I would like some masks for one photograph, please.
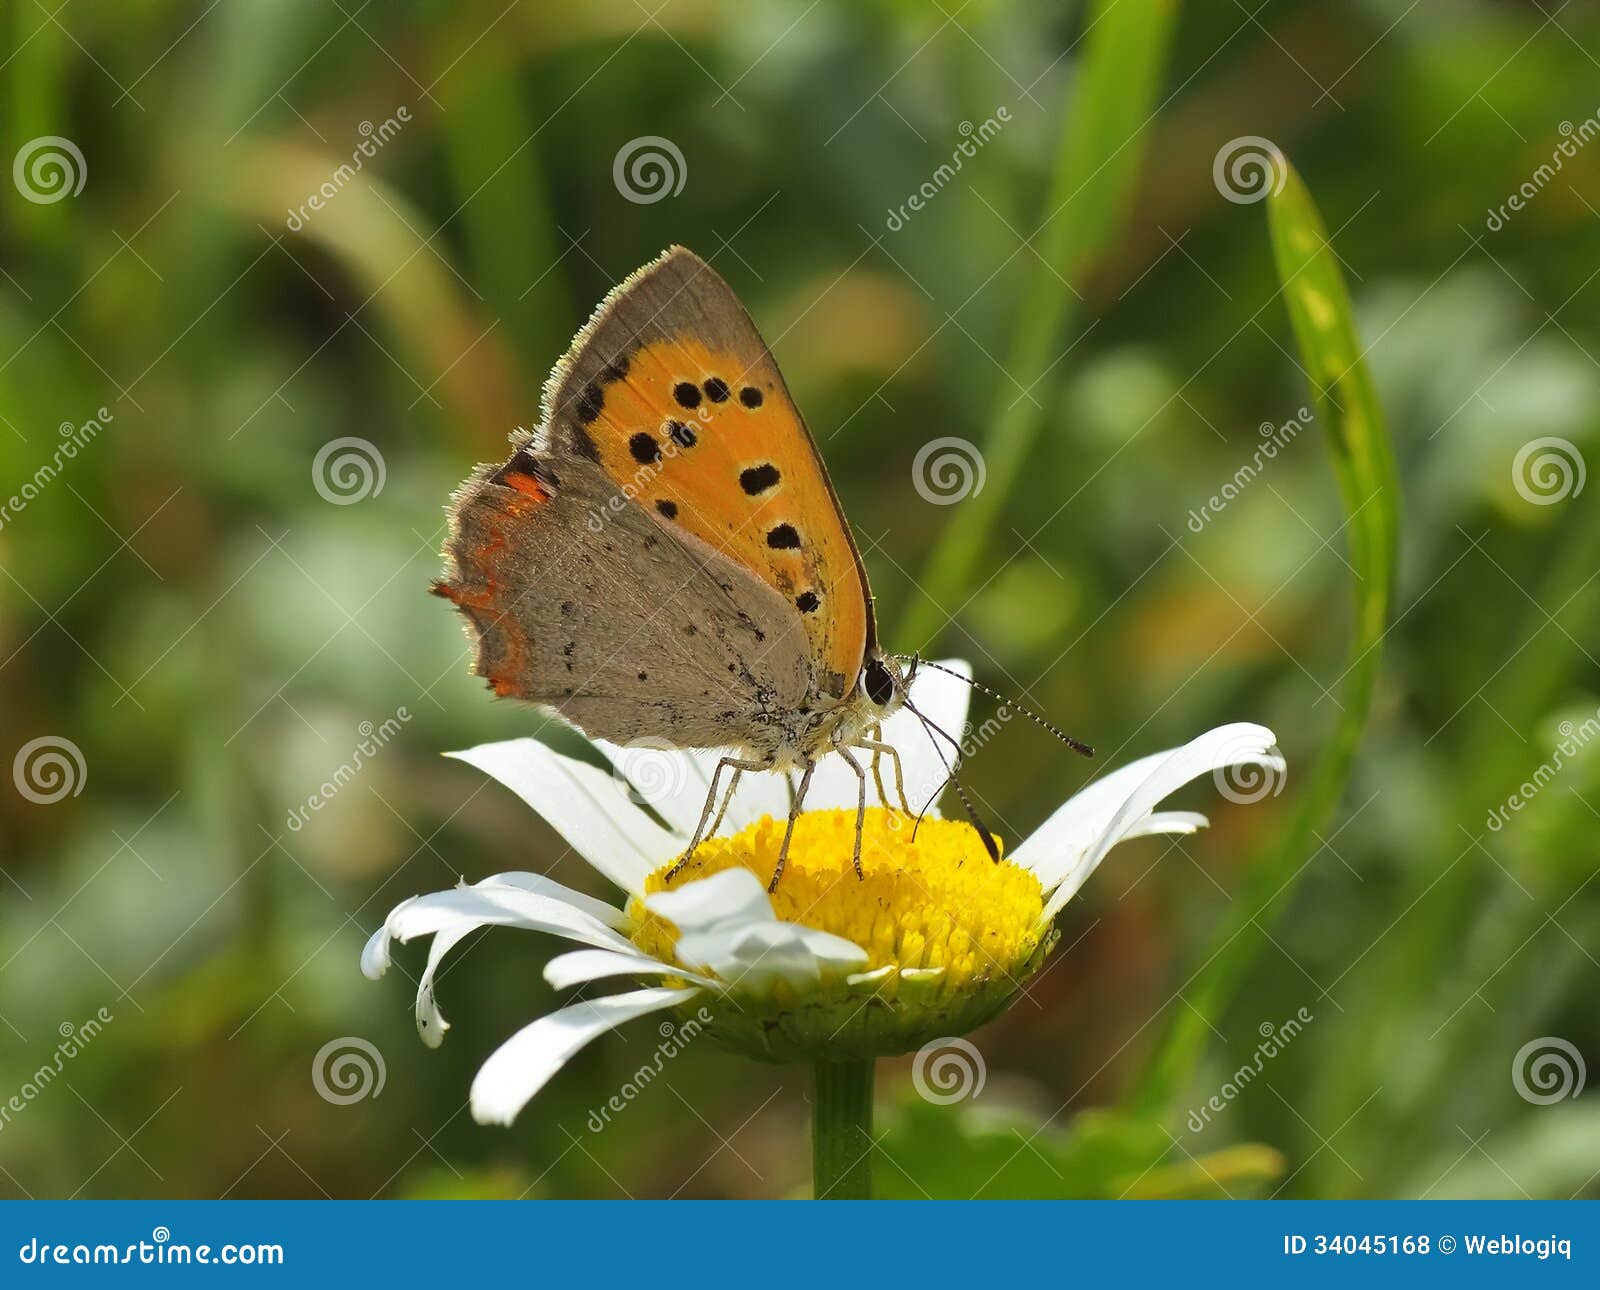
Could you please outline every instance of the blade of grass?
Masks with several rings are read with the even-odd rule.
[[[1404,1162],[1454,1128],[1459,1107],[1436,1090],[1493,1054],[1497,1066],[1527,1037],[1531,1020],[1559,1007],[1558,962],[1565,954],[1564,931],[1580,945],[1595,944],[1564,920],[1550,948],[1532,949],[1536,937],[1551,926],[1549,911],[1564,907],[1582,889],[1585,870],[1566,871],[1551,858],[1583,855],[1594,829],[1593,792],[1579,772],[1563,773],[1562,789],[1540,800],[1550,814],[1537,823],[1521,817],[1502,833],[1485,833],[1485,816],[1505,803],[1554,751],[1549,725],[1563,696],[1582,692],[1589,663],[1573,642],[1592,640],[1600,623],[1600,508],[1573,508],[1545,572],[1504,638],[1514,653],[1493,676],[1494,692],[1458,746],[1474,750],[1457,769],[1456,813],[1435,844],[1438,865],[1419,871],[1394,897],[1395,908],[1409,910],[1403,932],[1384,939],[1349,978],[1354,989],[1380,982],[1387,1006],[1417,1019],[1415,1027],[1398,1027],[1363,1045],[1339,1071],[1324,1071],[1315,1094],[1338,1120],[1380,1088],[1350,1132],[1371,1144],[1369,1158],[1383,1161],[1387,1174],[1366,1177],[1379,1194],[1397,1194]],[[1465,991],[1478,983],[1520,1003],[1517,1009],[1461,1006]],[[1531,735],[1533,743],[1506,737],[1504,722]],[[1541,849],[1525,840],[1533,828],[1547,840]],[[1386,1080],[1385,1070],[1407,1069],[1406,1081]],[[1508,590],[1508,617],[1520,600]],[[1437,881],[1447,865],[1450,881]]]
[[[1065,124],[1035,248],[1042,260],[1021,302],[1006,369],[1023,390],[1019,395],[1008,382],[997,396],[991,435],[983,448],[987,486],[964,501],[932,553],[919,584],[925,594],[908,611],[904,624],[909,639],[926,646],[942,629],[947,606],[955,603],[969,585],[994,523],[1028,459],[1043,422],[1042,388],[1058,359],[1059,336],[1079,301],[1090,266],[1111,242],[1126,213],[1144,153],[1145,135],[1166,64],[1178,7],[1175,0],[1098,0],[1092,5],[1080,85],[1068,104]]]
[[[1145,1114],[1160,1114],[1192,1073],[1217,1017],[1267,939],[1267,926],[1284,905],[1318,832],[1326,826],[1344,791],[1370,709],[1392,597],[1399,528],[1399,499],[1391,446],[1354,325],[1346,286],[1316,206],[1297,173],[1279,156],[1284,183],[1268,198],[1267,209],[1275,262],[1305,370],[1311,383],[1316,418],[1325,431],[1347,519],[1348,542],[1355,572],[1355,620],[1339,716],[1282,836],[1252,865],[1232,917],[1185,996],[1189,1006],[1178,1012],[1131,1096],[1131,1106]]]

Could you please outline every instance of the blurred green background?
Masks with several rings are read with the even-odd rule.
[[[587,1114],[655,1051],[650,1025],[591,1046],[508,1131],[475,1126],[464,1099],[481,1058],[554,999],[538,975],[550,947],[506,932],[473,941],[439,986],[454,1031],[437,1053],[416,1041],[405,973],[373,986],[356,969],[361,942],[399,898],[507,869],[536,868],[598,892],[598,881],[520,803],[439,752],[544,728],[470,678],[455,615],[428,596],[449,490],[536,413],[547,368],[609,285],[674,241],[707,255],[750,305],[815,431],[866,554],[888,644],[960,654],[1119,763],[1236,718],[1271,724],[1291,765],[1282,795],[1234,806],[1202,782],[1177,802],[1212,814],[1209,832],[1122,848],[1062,916],[1063,948],[1028,998],[975,1037],[989,1074],[980,1097],[942,1108],[915,1097],[905,1060],[880,1068],[881,1190],[934,1195],[1574,1196],[1600,1190],[1600,1107],[1592,1093],[1539,1104],[1512,1075],[1525,1044],[1554,1040],[1572,1093],[1600,1058],[1599,756],[1594,750],[1600,513],[1576,483],[1600,427],[1599,17],[1589,3],[1243,3],[1182,6],[1145,113],[1128,85],[1121,136],[1089,110],[1125,91],[1085,72],[1098,18],[1078,4],[821,0],[363,3],[354,1],[66,3],[0,9],[0,339],[0,502],[0,628],[0,1010],[0,1140],[0,1196],[769,1196],[806,1185],[806,1078],[692,1046],[600,1134]],[[1398,460],[1404,537],[1370,721],[1338,807],[1283,866],[1259,918],[1240,895],[1278,843],[1347,697],[1356,563],[1323,426],[1299,435],[1215,515],[1189,520],[1310,399],[1260,203],[1229,199],[1212,174],[1220,148],[1247,135],[1270,140],[1295,163],[1330,229]],[[1008,726],[965,776],[1012,842],[1096,771],[1034,729]],[[1011,474],[957,505],[931,504],[916,487],[917,450],[946,435],[989,449],[1006,414],[1037,422]],[[387,1074],[380,1094],[344,1105],[319,1097],[311,1069],[325,1043],[352,1035],[376,1046]],[[613,164],[642,135],[670,140],[681,188],[631,200]],[[1314,1019],[1197,1128],[1192,1117],[1301,1008]],[[1001,107],[1010,119],[910,218],[890,218]],[[1031,375],[1012,361],[1031,303],[1070,304]],[[1076,261],[1056,258],[1104,195],[1096,177],[1127,173],[1114,220]],[[379,750],[299,829],[289,818],[387,720]],[[1195,981],[1230,943],[1252,951],[1221,997],[1197,1001]],[[1151,1064],[1200,1015],[1200,1060],[1163,1085]],[[1100,132],[1111,160],[1075,188],[1061,141]],[[1551,437],[1572,478],[1540,493],[1524,445]],[[45,739],[66,740],[66,791],[25,779]],[[925,576],[930,548],[964,522],[952,587]],[[353,436],[367,468],[331,487],[325,445]],[[320,211],[301,206],[358,155]]]

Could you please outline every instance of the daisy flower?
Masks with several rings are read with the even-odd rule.
[[[613,774],[524,738],[453,753],[515,792],[623,895],[618,905],[594,898],[537,873],[510,872],[400,902],[363,949],[362,970],[376,980],[388,968],[393,943],[433,937],[416,996],[416,1023],[425,1045],[439,1046],[448,1027],[434,996],[434,978],[448,953],[479,927],[507,926],[551,933],[579,946],[550,959],[543,975],[559,991],[633,978],[641,987],[575,1002],[530,1022],[489,1057],[473,1081],[469,1103],[478,1122],[507,1125],[578,1051],[613,1027],[654,1012],[671,1011],[726,1048],[763,1060],[815,1065],[816,1195],[865,1195],[873,1061],[971,1030],[1000,1013],[1039,970],[1057,941],[1055,918],[1116,843],[1151,834],[1193,832],[1207,823],[1199,813],[1155,809],[1177,788],[1211,772],[1234,801],[1263,795],[1219,778],[1231,769],[1262,784],[1285,771],[1270,729],[1241,722],[1213,729],[1179,748],[1147,756],[1091,782],[996,864],[973,825],[929,813],[919,824],[899,810],[874,806],[866,815],[859,880],[852,864],[857,780],[836,756],[819,762],[779,885],[767,893],[788,811],[787,783],[779,774],[745,775],[718,831],[668,880],[698,821],[718,753],[599,743]],[[915,716],[904,708],[885,724],[884,739],[900,751],[907,799],[917,807],[939,792],[947,771]],[[968,667],[954,659],[943,664],[960,676],[925,668],[915,677],[913,702],[931,721],[948,731],[967,731]]]

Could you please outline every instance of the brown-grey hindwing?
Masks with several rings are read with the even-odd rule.
[[[669,529],[620,491],[594,464],[580,457],[522,447],[504,467],[480,467],[453,498],[451,531],[446,545],[447,577],[433,588],[461,609],[476,649],[475,669],[497,694],[553,707],[590,735],[621,742],[648,734],[687,748],[746,745],[758,714],[791,709],[805,694],[805,637],[795,611],[771,589],[703,544]]]

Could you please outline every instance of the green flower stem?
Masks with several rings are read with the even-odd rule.
[[[839,1061],[818,1061],[814,1068],[813,1111],[813,1194],[816,1199],[839,1200],[871,1199],[872,1110],[875,1064],[871,1057]]]

